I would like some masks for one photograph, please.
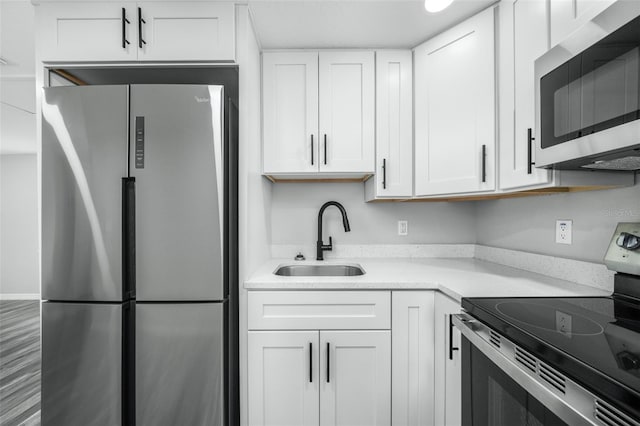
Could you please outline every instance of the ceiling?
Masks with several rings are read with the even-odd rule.
[[[300,48],[411,48],[473,15],[497,1],[495,0],[455,0],[450,7],[439,13],[433,14],[426,11],[422,0],[249,0],[257,35],[263,49]]]

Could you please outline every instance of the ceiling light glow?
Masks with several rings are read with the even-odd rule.
[[[428,12],[433,13],[439,12],[447,8],[454,1],[452,0],[425,0],[425,8]]]

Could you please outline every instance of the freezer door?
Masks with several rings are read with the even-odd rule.
[[[122,406],[121,392],[122,374],[122,304],[89,304],[44,302],[42,306],[42,425],[122,425]]]
[[[137,301],[174,301],[221,300],[225,297],[223,283],[223,234],[222,230],[224,201],[224,165],[222,119],[222,86],[167,85],[131,85],[131,145],[130,166],[131,174],[136,180],[136,279]]]
[[[128,86],[86,86],[82,87],[60,87],[44,89],[42,108],[42,297],[46,300],[71,301],[122,301],[122,178],[128,175],[128,117],[127,112]]]
[[[188,425],[215,426],[224,424],[224,332],[224,303],[154,304],[137,303],[136,311],[136,426],[161,426]]]

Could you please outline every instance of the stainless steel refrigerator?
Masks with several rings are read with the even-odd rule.
[[[227,424],[229,389],[236,375],[229,368],[229,335],[238,319],[229,317],[229,282],[233,280],[237,253],[236,212],[234,206],[237,176],[230,153],[235,151],[226,123],[231,123],[222,86],[170,85],[129,85],[44,88],[42,115],[42,425],[218,425]]]

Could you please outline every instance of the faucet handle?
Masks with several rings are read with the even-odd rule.
[[[330,236],[329,238],[329,242],[327,250],[332,250],[332,237]]]

